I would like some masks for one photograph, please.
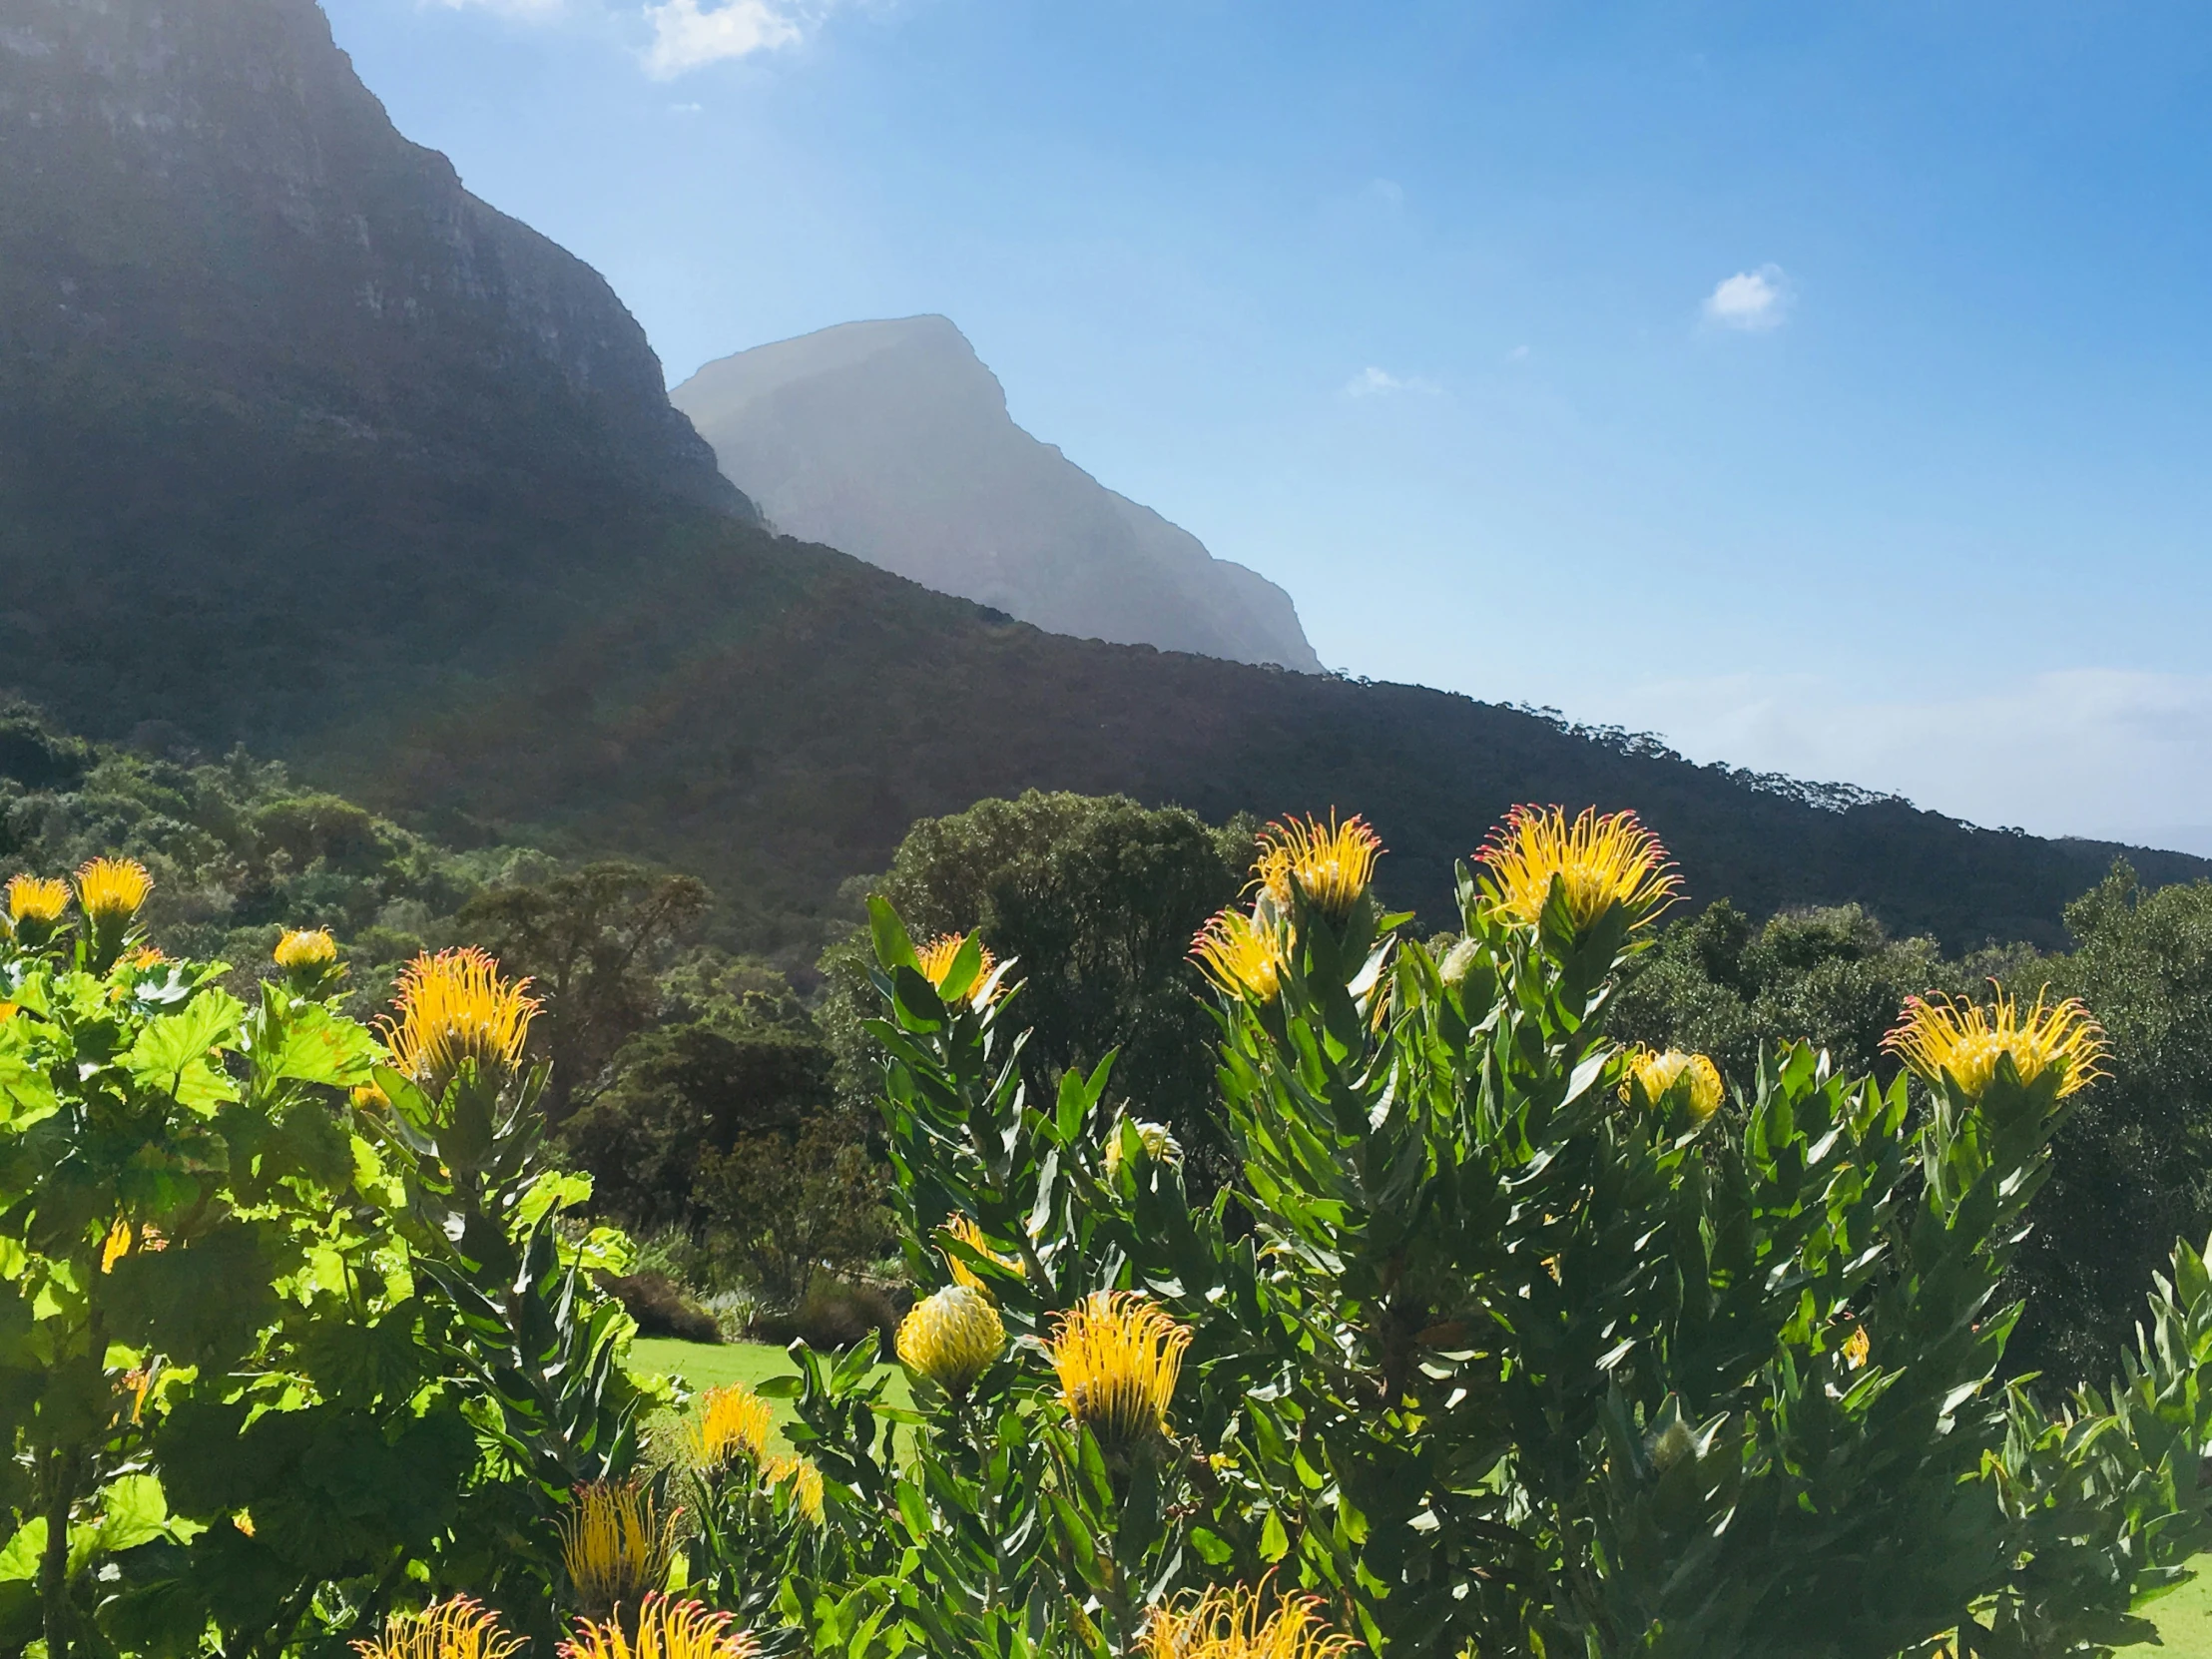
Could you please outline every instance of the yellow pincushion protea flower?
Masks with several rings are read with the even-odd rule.
[[[336,960],[337,949],[334,939],[326,927],[307,930],[289,930],[284,933],[273,951],[273,961],[288,973],[324,969]]]
[[[43,878],[23,873],[10,878],[6,887],[9,917],[13,921],[51,925],[60,919],[72,897],[68,883],[58,878]]]
[[[1149,1619],[1140,1650],[1145,1659],[1337,1659],[1357,1646],[1351,1637],[1331,1632],[1323,1621],[1319,1599],[1302,1595],[1272,1599],[1263,1588],[1214,1586],[1179,1603],[1157,1607]]]
[[[1024,1264],[1018,1259],[998,1252],[989,1245],[979,1226],[972,1218],[963,1215],[954,1217],[941,1230],[979,1255],[1018,1276],[1025,1275]],[[986,1290],[982,1280],[967,1263],[947,1250],[943,1253],[948,1273],[956,1285],[979,1291]]]
[[[467,1596],[456,1596],[413,1613],[390,1615],[379,1637],[350,1644],[360,1659],[504,1659],[520,1650],[524,1642],[501,1629],[497,1615]]]
[[[934,938],[916,949],[917,967],[922,976],[941,991],[954,962],[969,936],[965,933],[947,933]],[[979,965],[974,983],[969,992],[971,998],[988,985],[997,960],[987,945],[978,940]],[[995,1000],[997,988],[991,987],[991,998]]]
[[[1670,1049],[1663,1052],[1640,1046],[1629,1053],[1627,1072],[1619,1091],[1622,1101],[1634,1101],[1639,1090],[1646,1105],[1656,1105],[1686,1077],[1686,1096],[1692,1121],[1700,1125],[1712,1117],[1724,1100],[1724,1085],[1717,1068],[1708,1056]]]
[[[1587,928],[1618,904],[1628,910],[1631,927],[1647,926],[1678,894],[1679,881],[1659,840],[1628,811],[1601,816],[1588,808],[1570,823],[1561,808],[1516,807],[1475,856],[1488,870],[1483,882],[1491,915],[1531,927],[1539,922],[1555,878],[1562,883],[1566,909],[1576,930]]]
[[[562,1659],[755,1659],[761,1649],[752,1634],[732,1629],[733,1614],[711,1610],[696,1601],[672,1602],[657,1594],[645,1599],[636,1622],[634,1637],[618,1620],[602,1623],[580,1618],[571,1635],[557,1650]]]
[[[1166,1126],[1146,1120],[1133,1120],[1133,1126],[1140,1143],[1155,1162],[1180,1166],[1182,1159],[1181,1145]],[[1118,1175],[1124,1163],[1122,1136],[1118,1122],[1109,1133],[1105,1146],[1104,1161],[1109,1174]]]
[[[1849,1368],[1853,1370],[1864,1369],[1871,1355],[1871,1338],[1863,1326],[1853,1330],[1842,1346],[1841,1352]]]
[[[1261,833],[1261,849],[1254,876],[1283,916],[1293,914],[1293,882],[1316,908],[1336,922],[1343,922],[1370,885],[1378,857],[1383,850],[1380,837],[1358,815],[1340,825],[1333,812],[1326,827],[1319,819],[1291,819],[1271,825]]]
[[[530,981],[509,982],[501,977],[496,960],[479,948],[466,947],[417,956],[399,975],[395,1015],[379,1021],[396,1069],[411,1075],[434,1098],[440,1098],[465,1061],[474,1061],[481,1075],[500,1079],[521,1063],[529,1027],[541,1004],[526,994]]]
[[[1063,1400],[1074,1419],[1090,1428],[1104,1448],[1124,1449],[1166,1433],[1167,1413],[1192,1334],[1163,1310],[1136,1292],[1094,1293],[1059,1320],[1046,1347],[1061,1383]]]
[[[811,1459],[791,1454],[781,1454],[769,1459],[765,1472],[771,1486],[791,1485],[800,1514],[811,1523],[821,1523],[824,1513],[824,1479],[821,1469]]]
[[[86,916],[97,925],[127,921],[137,915],[155,885],[146,867],[132,858],[102,857],[90,859],[76,873],[78,900]]]
[[[990,1299],[979,1289],[956,1283],[916,1303],[899,1325],[895,1345],[900,1362],[955,1395],[964,1395],[982,1374],[1002,1353],[1006,1339],[1002,1322]]]
[[[1262,1002],[1272,1001],[1279,993],[1287,961],[1287,941],[1282,926],[1271,918],[1258,918],[1231,907],[1211,918],[1195,937],[1191,952],[1211,980],[1223,991]]]
[[[1997,990],[1991,1007],[1944,999],[1910,998],[1899,1024],[1884,1038],[1884,1047],[1898,1054],[1913,1072],[1934,1084],[1946,1077],[1969,1098],[1977,1100],[1994,1078],[2000,1057],[2009,1057],[2020,1083],[2031,1084],[2048,1070],[2060,1073],[2057,1096],[2065,1097],[2103,1076],[2104,1032],[2078,998],[2047,1005],[2042,996],[2023,1015],[2014,999]]]
[[[619,1606],[637,1606],[645,1595],[666,1587],[675,1540],[673,1515],[663,1518],[648,1491],[636,1480],[586,1482],[574,1488],[569,1509],[560,1524],[563,1564],[578,1602],[590,1614],[612,1614]]]
[[[693,1447],[700,1462],[710,1468],[723,1468],[742,1457],[759,1464],[766,1456],[775,1425],[770,1403],[743,1383],[710,1388],[702,1395],[692,1435]]]

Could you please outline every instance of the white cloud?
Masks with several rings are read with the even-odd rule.
[[[1401,184],[1385,178],[1376,178],[1366,187],[1364,193],[1367,197],[1393,212],[1402,209],[1405,199],[1405,191]]]
[[[805,30],[795,14],[766,0],[726,0],[720,5],[702,6],[702,0],[667,0],[644,9],[655,39],[643,55],[644,68],[657,79],[668,79],[721,60],[738,59],[799,44],[804,38]]]
[[[1518,362],[1527,360],[1530,355],[1531,347],[1524,343],[1513,347],[1505,353],[1505,361],[1510,362]]]
[[[1927,808],[1987,826],[2019,826],[2042,835],[2072,834],[2212,851],[2212,676],[2079,668],[2019,678],[1970,695],[1942,698],[1869,698],[1860,686],[1822,676],[1718,676],[1645,685],[1625,695],[1625,722],[1660,732],[1690,757],[1895,792]]]
[[[1345,395],[1358,398],[1404,392],[1436,394],[1442,389],[1434,382],[1419,376],[1397,376],[1372,364],[1349,380],[1342,389]]]
[[[1771,330],[1783,321],[1793,297],[1781,267],[1769,264],[1755,271],[1736,274],[1721,280],[1703,302],[1704,317],[1720,326],[1751,332]]]

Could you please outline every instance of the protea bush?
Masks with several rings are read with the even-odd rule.
[[[0,1645],[70,1655],[362,1654],[367,1659],[839,1657],[843,1659],[1404,1659],[2096,1654],[2150,1636],[2140,1612],[2212,1538],[2200,1473],[2212,1436],[2212,1273],[2184,1244],[2110,1389],[2047,1399],[2002,1369],[2016,1310],[1998,1297],[2072,1096],[2100,1071],[2103,1035],[2078,1003],[1915,1002],[1899,1012],[1894,1083],[1844,1077],[1802,1042],[1731,1078],[1701,1054],[1624,1048],[1606,1035],[1617,976],[1680,892],[1662,846],[1632,815],[1518,810],[1461,868],[1456,933],[1425,945],[1375,894],[1382,840],[1362,819],[1289,821],[1262,833],[1248,892],[1192,941],[1218,1019],[1222,1118],[1235,1178],[1194,1201],[1174,1137],[1113,1088],[1111,1055],[1033,1091],[1022,1060],[1020,970],[968,933],[914,943],[887,904],[871,906],[883,1131],[915,1302],[895,1341],[914,1403],[895,1407],[876,1352],[796,1353],[797,1377],[682,1402],[626,1365],[627,1319],[590,1284],[622,1244],[567,1217],[587,1186],[542,1164],[530,989],[470,949],[418,959],[378,1029],[341,1017],[342,969],[327,934],[287,931],[255,1007],[226,991],[222,965],[168,962],[140,933],[147,872],[115,861],[9,884],[0,980],[0,1428],[9,1435]]]

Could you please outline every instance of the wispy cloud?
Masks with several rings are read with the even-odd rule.
[[[1928,808],[1990,826],[2019,825],[2041,834],[2076,834],[2188,847],[2201,844],[2212,826],[2212,676],[2078,668],[2013,679],[1955,698],[1870,698],[1862,687],[1821,676],[1719,676],[1650,684],[1627,696],[1626,722],[1661,732],[1691,757],[1898,792]]]
[[[1370,365],[1351,378],[1342,389],[1344,395],[1360,398],[1402,393],[1437,394],[1442,390],[1435,382],[1419,376],[1398,376],[1377,366]]]
[[[1780,325],[1787,314],[1794,296],[1781,267],[1771,264],[1723,278],[1706,298],[1702,307],[1706,319],[1719,326],[1750,332],[1764,332]]]
[[[716,62],[742,58],[797,45],[807,33],[796,10],[763,0],[726,0],[720,5],[703,6],[702,0],[665,0],[645,8],[645,16],[653,29],[653,40],[641,59],[648,74],[658,79],[669,79]]]

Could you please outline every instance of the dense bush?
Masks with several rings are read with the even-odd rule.
[[[326,933],[286,932],[253,1001],[144,943],[148,875],[128,859],[10,884],[0,972],[0,1430],[9,1436],[0,1639],[59,1659],[199,1653],[458,1659],[498,1651],[502,1630],[588,1655],[1097,1656],[1385,1655],[2075,1655],[2145,1639],[2139,1608],[2212,1539],[2200,1453],[2212,1439],[2212,1273],[2183,1245],[2112,1389],[2045,1395],[2001,1376],[2019,1310],[2004,1295],[2060,1127],[2113,1063],[2108,1038],[2073,1001],[1911,1001],[1884,1040],[1894,1077],[1852,1078],[1801,1041],[1760,1049],[1747,1076],[1691,1052],[1620,1046],[1614,1001],[1672,887],[1657,846],[1631,819],[1522,814],[1461,876],[1461,932],[1440,953],[1411,940],[1371,888],[1378,845],[1360,823],[1271,826],[1248,892],[1201,928],[1232,1184],[1194,1201],[1178,1136],[1114,1090],[1112,1056],[1031,1090],[1019,965],[958,934],[916,948],[891,904],[872,905],[868,975],[897,1238],[918,1298],[896,1329],[914,1408],[889,1406],[867,1312],[842,1359],[801,1345],[788,1454],[749,1390],[716,1389],[681,1416],[622,1363],[631,1320],[592,1285],[631,1268],[624,1242],[574,1221],[589,1181],[547,1166],[531,995],[473,949],[416,958],[377,1033],[342,1014],[344,964]],[[2191,1050],[2156,1011],[2200,984],[2203,934],[2193,900],[2142,901],[2119,882],[2084,911],[2084,952],[2139,989],[2145,1049],[2185,1082]],[[764,1210],[773,1169],[715,1156],[701,1177]]]
[[[1856,907],[1783,914],[1757,925],[1723,900],[1665,930],[1653,949],[1630,966],[1615,1005],[1614,1029],[1627,1039],[1710,1052],[1733,1077],[1751,1076],[1762,1052],[1783,1040],[1806,1039],[1840,1070],[1890,1077],[1898,1064],[1880,1045],[1896,1008],[1908,995],[1975,995],[1995,976],[2027,995],[2078,996],[2094,1009],[2108,1032],[2107,1074],[2082,1091],[2054,1138],[2051,1174],[2008,1286],[2027,1306],[2007,1364],[2058,1381],[2101,1381],[2141,1315],[2135,1290],[2165,1259],[2174,1238],[2212,1230],[2212,884],[2176,885],[2149,893],[2124,864],[2066,911],[2075,949],[2045,956],[2017,946],[1948,959],[1931,939],[1894,939]]]

